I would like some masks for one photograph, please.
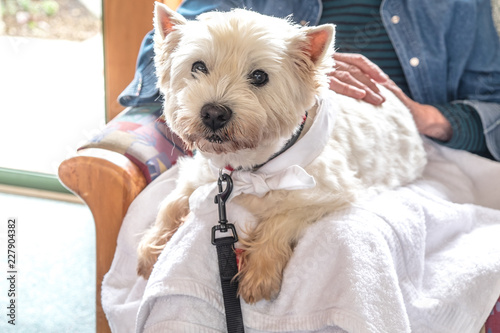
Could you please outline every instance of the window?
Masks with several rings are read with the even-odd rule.
[[[56,176],[59,163],[73,154],[78,146],[90,138],[105,122],[102,33],[101,28],[101,0],[1,0],[0,41],[0,162],[0,183],[56,190],[63,190]]]

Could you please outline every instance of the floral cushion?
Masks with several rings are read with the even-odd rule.
[[[191,152],[184,149],[184,145],[181,139],[172,132],[165,123],[162,117],[162,109],[161,105],[149,105],[151,106],[130,107],[125,110],[118,116],[107,124],[104,130],[79,149],[92,148],[101,148],[117,152],[126,156],[140,168],[144,175],[148,183],[152,181],[165,171],[175,164],[178,158],[185,155],[191,155]]]
[[[500,332],[500,297],[488,318],[484,327],[485,329],[485,333],[496,333]]]

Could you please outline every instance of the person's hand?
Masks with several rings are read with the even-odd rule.
[[[402,101],[404,105],[408,108],[413,116],[415,122],[418,130],[422,134],[443,141],[449,141],[453,135],[451,125],[438,109],[433,106],[416,102],[407,96],[392,80],[388,79],[383,85]]]
[[[330,89],[337,93],[357,99],[363,100],[374,105],[380,105],[386,100],[381,94],[379,89],[377,88],[376,83],[385,83],[389,78],[379,67],[364,56],[360,54],[344,53],[335,53],[334,58],[336,65],[336,70],[329,74],[330,82]]]
[[[385,97],[381,93],[376,84],[377,83],[383,85],[404,103],[408,108],[412,114],[419,132],[430,137],[445,141],[451,140],[452,130],[451,125],[438,109],[430,105],[417,103],[407,96],[378,66],[362,55],[358,54],[342,53],[335,53],[334,57],[336,64],[336,70],[329,74],[330,82],[330,89],[337,93],[357,99],[363,100],[374,105],[380,105],[385,101]]]

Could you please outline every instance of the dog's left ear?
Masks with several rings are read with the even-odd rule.
[[[183,16],[172,10],[167,6],[159,2],[155,2],[154,19],[154,23],[156,32],[160,34],[161,38],[163,39],[173,30],[176,25],[182,25],[187,23],[186,19]]]
[[[335,31],[335,26],[332,24],[326,24],[315,27],[308,27],[302,28],[306,30],[306,35],[308,42],[308,46],[306,50],[307,53],[314,64],[318,64],[324,57],[332,52],[332,45],[334,37]]]

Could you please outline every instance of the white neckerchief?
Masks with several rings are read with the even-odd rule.
[[[326,99],[317,100],[318,108],[312,126],[296,143],[279,155],[269,161],[255,171],[239,170],[231,171],[224,169],[223,172],[230,173],[233,180],[233,189],[229,201],[243,193],[256,195],[261,197],[271,190],[288,190],[307,189],[315,187],[316,183],[313,177],[304,170],[323,150],[331,136],[336,116],[335,106],[332,100],[333,93],[329,93]],[[200,187],[191,194],[189,202],[191,210],[197,213],[207,213],[218,208],[213,199],[218,192],[217,181]],[[215,177],[219,177],[220,169],[209,163]]]

